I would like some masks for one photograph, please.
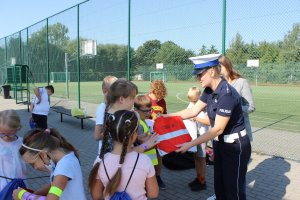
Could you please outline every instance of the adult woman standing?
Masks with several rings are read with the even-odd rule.
[[[169,115],[176,116],[180,116],[184,119],[194,117],[207,106],[207,112],[211,123],[211,127],[205,134],[190,142],[180,145],[177,152],[185,152],[193,146],[215,139],[214,144],[215,161],[214,168],[214,183],[216,198],[219,199],[233,200],[237,199],[242,200],[246,199],[245,186],[245,178],[247,170],[247,166],[251,152],[251,146],[249,138],[246,134],[240,96],[237,92],[225,79],[221,78],[220,69],[218,59],[220,55],[216,54],[207,55],[190,58],[195,63],[193,74],[197,76],[197,78],[202,86],[205,89],[198,102],[192,108],[186,109]]]
[[[232,64],[229,58],[225,56],[220,56],[219,59],[219,63],[221,67],[221,73],[226,80],[231,85],[235,88],[242,98],[242,108],[244,117],[245,127],[248,136],[251,142],[252,140],[253,142],[252,132],[250,123],[249,114],[255,111],[255,106],[254,104],[252,92],[247,80],[245,79],[234,69]]]

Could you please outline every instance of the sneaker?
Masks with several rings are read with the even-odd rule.
[[[159,188],[162,190],[165,190],[166,189],[166,185],[165,184],[162,180],[160,176],[156,176]]]
[[[203,184],[198,181],[199,182],[194,185],[190,187],[191,191],[199,191],[207,189],[206,188],[206,183]]]
[[[196,185],[200,183],[197,177],[191,182],[189,183],[188,184],[189,187],[194,187],[192,186]]]
[[[206,199],[209,200],[216,200],[216,195],[215,194],[213,195]]]

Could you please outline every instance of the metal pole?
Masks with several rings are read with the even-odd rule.
[[[21,35],[21,31],[19,31],[19,54],[20,58],[19,56],[20,59],[17,61],[21,64],[23,64],[22,53],[22,42]]]
[[[128,69],[128,74],[127,79],[130,80],[130,75],[131,71],[130,73],[131,65],[131,54],[130,45],[131,47],[130,40],[130,32],[131,26],[130,28],[131,22],[131,0],[128,0],[128,67],[127,71]]]
[[[222,27],[222,54],[225,55],[225,46],[226,42],[225,44],[226,36],[226,0],[223,0],[223,12]]]
[[[5,73],[6,81],[5,79],[4,84],[8,84],[8,72],[7,74],[8,69],[8,65],[7,56],[8,58],[7,51],[7,37],[5,37]]]
[[[68,53],[65,53],[65,70],[66,76],[65,74],[66,82],[66,91],[67,97],[69,100],[69,82],[68,78],[69,80],[68,73]]]
[[[50,79],[50,71],[49,66],[50,68],[49,61],[49,44],[48,46],[49,42],[49,38],[48,35],[49,37],[48,33],[49,29],[48,24],[48,17],[46,20],[46,58],[47,74],[47,85],[49,85]]]
[[[79,33],[80,35],[79,28],[79,5],[77,5],[77,69],[78,85],[78,108],[82,107],[80,105],[80,37]]]

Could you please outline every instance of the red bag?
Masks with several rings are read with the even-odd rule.
[[[172,152],[178,149],[176,145],[191,141],[192,139],[185,126],[181,117],[179,116],[173,116],[171,117],[160,117],[155,120],[154,125],[154,132],[160,135],[159,139],[158,150],[158,151],[160,155],[164,155]]]

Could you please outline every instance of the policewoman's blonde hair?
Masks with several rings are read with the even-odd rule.
[[[198,100],[199,100],[199,96],[201,95],[201,90],[197,87],[194,86],[194,87],[189,88],[187,95],[187,96],[189,100],[190,101],[194,102]]]
[[[0,127],[4,129],[10,130],[14,130],[18,129],[22,127],[20,118],[17,112],[16,111],[11,109],[12,110],[8,110],[0,111]]]

